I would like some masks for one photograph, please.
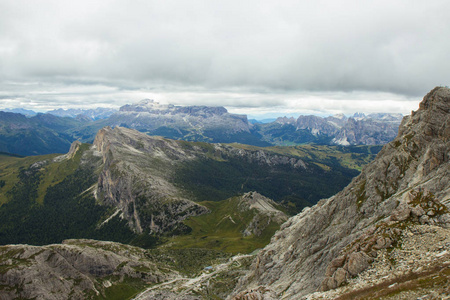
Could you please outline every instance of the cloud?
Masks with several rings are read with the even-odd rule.
[[[449,1],[348,1],[233,1],[161,1],[141,0],[131,1],[44,1],[7,0],[0,3],[0,79],[3,99],[27,99],[36,106],[79,105],[77,101],[120,106],[142,96],[156,96],[160,100],[191,104],[228,105],[232,107],[271,107],[312,108],[308,95],[321,95],[322,99],[342,102],[334,104],[326,102],[320,105],[352,110],[342,103],[355,95],[373,98],[368,100],[361,98],[346,103],[359,107],[359,103],[379,105],[382,95],[410,105],[436,85],[448,85],[450,76],[450,38]]]

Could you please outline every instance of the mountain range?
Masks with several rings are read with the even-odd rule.
[[[398,114],[357,114],[348,118],[343,115],[330,116],[325,118],[314,116],[301,116],[297,119],[291,118],[278,118],[275,122],[263,123],[250,123],[246,116],[229,113],[224,107],[162,105],[152,100],[143,100],[134,104],[122,106],[119,111],[103,108],[83,110],[79,109],[57,109],[44,114],[30,115],[29,111],[19,111],[28,114],[26,118],[19,114],[0,112],[0,151],[23,155],[35,155],[55,152],[64,153],[68,151],[71,143],[76,140],[84,142],[92,142],[100,129],[107,126],[132,128],[150,135],[155,135],[178,140],[211,142],[216,143],[238,143],[259,146],[284,145],[296,145],[310,143],[326,145],[379,145],[387,143],[395,137],[402,116]]]
[[[309,143],[349,145],[367,145],[384,144],[390,141],[396,136],[398,127],[403,117],[401,114],[387,113],[379,113],[366,115],[362,113],[358,113],[349,118],[342,114],[322,118],[317,116],[300,116],[296,119],[292,117],[290,118],[279,118],[274,122],[262,124],[254,124],[252,131],[262,136],[262,140],[272,144],[287,145]]]

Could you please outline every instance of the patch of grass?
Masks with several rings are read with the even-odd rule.
[[[231,254],[216,250],[210,249],[193,248],[179,249],[170,249],[161,248],[157,249],[153,249],[147,250],[147,257],[149,260],[158,264],[161,270],[165,268],[175,269],[184,274],[190,276],[194,276],[200,273],[205,267],[224,262],[231,257]]]
[[[108,300],[122,300],[131,299],[144,289],[148,285],[144,281],[140,279],[132,278],[126,276],[121,280],[118,278],[106,278],[102,281],[110,280],[112,286],[104,290],[104,292],[97,296],[93,296],[92,299],[99,300],[107,299]]]
[[[280,225],[272,221],[262,230],[261,235],[257,236],[251,235],[243,237],[243,232],[252,220],[255,215],[255,211],[239,211],[237,207],[240,197],[234,197],[223,201],[215,202],[212,201],[199,203],[211,209],[211,213],[195,217],[191,217],[184,222],[192,229],[191,233],[187,235],[171,237],[165,245],[169,244],[171,248],[179,249],[194,248],[205,248],[218,250],[236,254],[237,253],[250,253],[256,249],[264,247],[270,240],[275,231],[278,230]]]

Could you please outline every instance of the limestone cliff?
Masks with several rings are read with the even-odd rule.
[[[278,144],[283,145],[289,142],[298,144],[307,143],[324,143],[342,145],[382,145],[391,141],[396,137],[398,130],[397,130],[402,118],[401,114],[382,113],[366,115],[362,113],[358,113],[348,118],[342,114],[327,117],[311,116],[299,116],[298,119],[290,118],[279,118],[274,122],[266,124],[256,124],[252,130],[257,132],[263,136],[263,140],[273,144]]]
[[[140,233],[146,230],[155,233],[160,233],[184,229],[182,221],[190,216],[203,214],[209,211],[205,208],[186,198],[181,191],[170,182],[169,177],[174,170],[170,167],[180,161],[188,160],[193,158],[192,154],[186,152],[174,141],[156,137],[151,137],[134,130],[123,128],[112,129],[107,127],[99,131],[94,142],[94,146],[103,157],[103,169],[99,176],[96,192],[97,199],[107,205],[111,206],[120,211],[122,217],[128,220],[131,228]]]
[[[345,283],[352,277],[356,276],[370,266],[372,262],[380,259],[383,249],[394,249],[401,245],[405,230],[414,226],[440,226],[448,234],[450,196],[450,88],[437,87],[426,95],[417,111],[404,118],[400,126],[398,136],[383,148],[375,160],[366,167],[344,190],[332,197],[321,201],[316,205],[289,219],[273,237],[271,243],[260,252],[252,265],[251,272],[241,280],[235,292],[235,299],[271,299],[275,298],[290,299],[297,298],[319,290],[333,289]]]

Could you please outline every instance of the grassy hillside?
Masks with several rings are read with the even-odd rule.
[[[68,151],[71,144],[75,139],[65,131],[71,128],[79,126],[83,123],[73,118],[62,118],[47,114],[41,114],[28,118],[20,114],[4,112],[0,112],[0,151],[24,155],[38,155],[56,153],[64,153]]]
[[[204,248],[218,250],[233,253],[250,253],[256,249],[264,247],[270,240],[275,231],[279,229],[280,224],[273,221],[266,216],[261,216],[260,223],[264,225],[260,236],[251,235],[243,237],[243,232],[258,212],[254,210],[241,211],[237,208],[241,197],[234,197],[229,199],[217,202],[202,202],[201,204],[206,206],[211,210],[210,214],[195,217],[191,217],[184,223],[192,228],[192,232],[187,235],[171,237],[163,248],[169,247],[175,249],[198,248]]]
[[[357,175],[363,166],[373,159],[379,150],[378,146],[356,146],[350,149],[339,146],[322,146],[308,145],[288,147],[273,147],[263,148],[270,155],[281,155],[289,157],[302,159],[306,164],[306,168],[293,167],[287,164],[263,164],[257,161],[250,161],[245,157],[224,157],[214,151],[210,144],[196,143],[195,145],[205,150],[206,158],[189,161],[179,166],[173,179],[175,183],[189,193],[198,201],[220,201],[250,191],[256,191],[278,202],[294,203],[298,211],[304,207],[317,203],[320,199],[329,197],[339,191],[349,183],[353,177]],[[262,148],[241,144],[231,144],[235,147],[258,152]]]
[[[265,150],[284,155],[290,155],[304,159],[315,163],[325,169],[329,169],[329,166],[338,164],[340,166],[361,171],[363,166],[364,166],[375,158],[376,154],[381,150],[382,145],[372,145],[368,146],[364,145],[348,146],[333,146],[323,145],[305,144],[307,145],[287,146],[276,146],[264,148]],[[257,148],[249,145],[239,144],[232,144],[233,146],[245,149],[257,149]]]

